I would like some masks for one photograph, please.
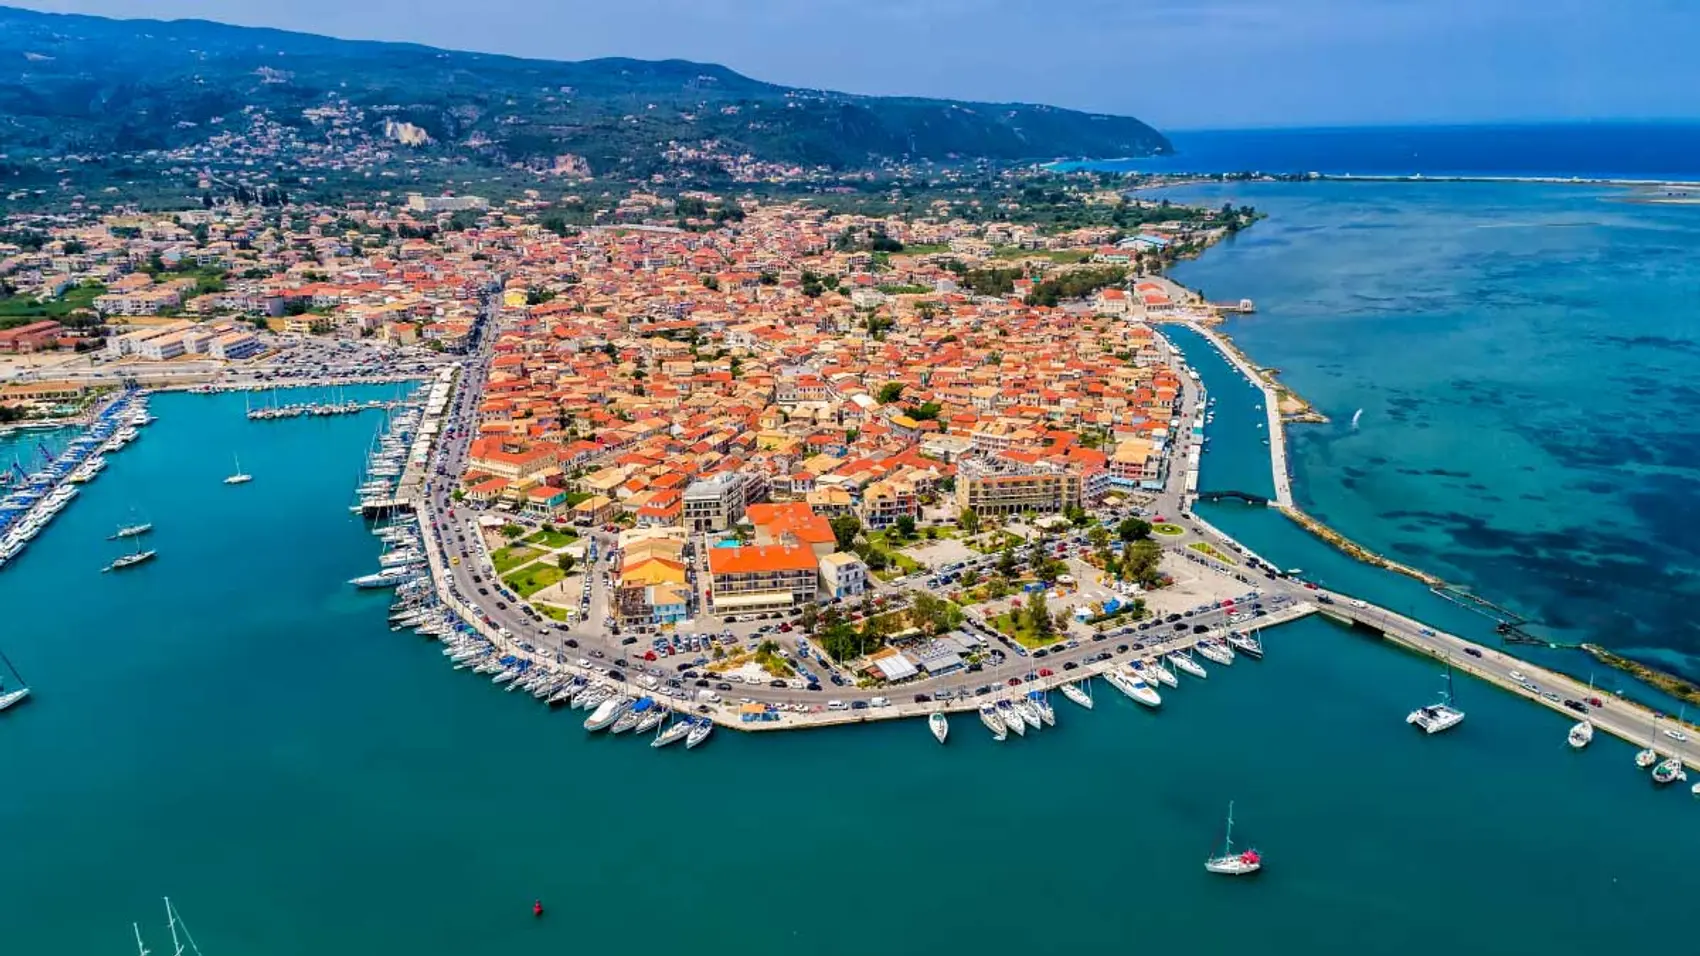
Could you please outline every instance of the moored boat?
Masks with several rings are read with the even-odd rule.
[[[946,742],[949,730],[948,719],[943,712],[935,712],[928,717],[929,730],[938,742],[942,745]]]
[[[1679,757],[1671,756],[1660,762],[1653,770],[1652,779],[1654,783],[1661,786],[1687,779],[1686,771]]]
[[[979,709],[980,718],[983,724],[993,735],[996,740],[1001,741],[1005,740],[1007,736],[1007,727],[995,705],[991,704],[984,704]]]
[[[649,745],[653,748],[662,748],[684,739],[694,728],[694,722],[692,718],[687,717],[671,724],[659,732]]]
[[[622,696],[614,696],[603,701],[584,722],[584,728],[588,731],[595,732],[605,729],[617,721],[630,703],[629,698]]]
[[[1260,638],[1255,631],[1247,633],[1230,631],[1227,637],[1229,647],[1254,659],[1261,659],[1263,655],[1263,650]]]
[[[1059,687],[1063,695],[1076,704],[1087,709],[1093,709],[1093,701],[1089,693],[1085,688],[1090,678],[1077,683],[1064,683]]]
[[[1026,727],[1024,719],[1008,700],[998,702],[998,713],[1002,718],[1005,726],[1019,736],[1025,736]]]
[[[1199,641],[1196,646],[1197,652],[1208,660],[1222,666],[1230,666],[1234,659],[1234,654],[1228,647],[1213,640]]]
[[[1189,656],[1178,653],[1170,653],[1165,656],[1166,661],[1180,671],[1197,678],[1203,679],[1207,677],[1205,669]]]
[[[1151,686],[1138,676],[1111,670],[1103,676],[1111,685],[1134,701],[1148,707],[1155,708],[1161,706],[1161,697]]]
[[[1570,730],[1567,736],[1568,743],[1571,748],[1579,750],[1585,748],[1593,740],[1594,728],[1591,722],[1586,719],[1575,724]]]
[[[693,749],[707,740],[714,728],[714,723],[706,718],[701,718],[691,730],[686,738],[686,750]]]

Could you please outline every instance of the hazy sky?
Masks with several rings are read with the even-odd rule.
[[[193,17],[365,39],[405,40],[452,48],[561,59],[619,55],[718,62],[761,80],[855,92],[1037,102],[1134,115],[1167,129],[1222,127],[1584,118],[1689,118],[1700,116],[1700,60],[1689,47],[1700,35],[1700,2],[1684,0],[1066,0],[21,0],[21,5],[43,10],[160,18]]]

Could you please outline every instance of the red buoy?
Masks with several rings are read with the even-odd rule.
[[[544,909],[540,899],[534,902],[533,911],[535,917],[540,917],[543,915]]]

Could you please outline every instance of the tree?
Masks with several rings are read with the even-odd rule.
[[[1049,612],[1044,591],[1035,591],[1026,609],[1027,622],[1034,634],[1041,637],[1049,636],[1054,630],[1054,623]]]
[[[905,387],[903,383],[895,382],[886,382],[879,390],[876,395],[877,400],[882,404],[888,404],[898,401]]]
[[[1120,522],[1117,528],[1117,534],[1122,541],[1130,543],[1137,540],[1149,538],[1151,531],[1151,525],[1139,518],[1129,517]]]
[[[811,601],[803,606],[800,611],[798,622],[800,627],[803,631],[812,633],[815,629],[820,617],[819,606]]]
[[[1065,511],[1065,516],[1071,523],[1074,527],[1083,527],[1092,521],[1085,509],[1077,505],[1070,505]]]
[[[1006,544],[1000,554],[997,564],[997,569],[1001,575],[1007,577],[1013,574],[1017,563],[1014,550],[1011,545]]]
[[[959,516],[958,523],[960,528],[967,534],[976,534],[980,526],[979,515],[971,508],[963,508]]]
[[[963,572],[960,579],[962,586],[966,588],[971,588],[980,582],[980,574],[976,569],[970,568]]]
[[[560,571],[566,574],[571,573],[576,563],[574,556],[568,553],[563,553],[558,556],[557,565]]]
[[[962,619],[962,612],[953,602],[939,597],[929,592],[921,591],[913,594],[910,615],[911,624],[930,635],[936,635],[950,630],[960,624]]]
[[[1090,528],[1087,532],[1087,540],[1095,550],[1103,551],[1108,545],[1110,540],[1110,532],[1100,524]]]
[[[1161,578],[1158,569],[1162,553],[1161,545],[1148,537],[1136,541],[1129,545],[1124,556],[1123,569],[1125,576],[1148,588],[1157,584]]]
[[[521,536],[525,530],[522,526],[511,522],[503,525],[499,528],[499,534],[506,538],[511,539]]]
[[[895,530],[899,537],[906,539],[913,538],[916,531],[916,521],[911,515],[900,515],[895,522]]]
[[[849,550],[856,537],[861,533],[862,527],[858,518],[852,514],[844,514],[833,517],[829,521],[839,550]]]

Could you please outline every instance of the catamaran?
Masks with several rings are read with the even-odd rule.
[[[931,714],[928,719],[929,729],[939,744],[943,744],[946,742],[949,730],[947,717],[942,711]]]
[[[1171,652],[1165,656],[1165,660],[1179,671],[1187,673],[1192,676],[1201,679],[1207,678],[1207,671],[1189,655]]]
[[[252,481],[252,476],[243,472],[240,465],[239,456],[233,456],[235,464],[235,471],[223,480],[224,484],[231,485],[246,483]]]
[[[1582,720],[1574,725],[1570,730],[1567,736],[1568,743],[1571,748],[1579,750],[1587,747],[1593,738],[1594,728],[1591,722],[1587,720]]]
[[[1007,738],[1007,728],[996,706],[990,703],[982,705],[979,709],[980,718],[983,724],[993,735],[996,740],[1001,742]]]
[[[1435,734],[1449,729],[1461,722],[1466,714],[1453,706],[1452,675],[1450,666],[1445,675],[1445,685],[1438,703],[1420,708],[1411,712],[1407,718],[1407,723],[1414,725],[1428,734]]]
[[[1223,849],[1220,854],[1207,858],[1205,868],[1212,873],[1237,876],[1253,874],[1261,869],[1261,858],[1256,850],[1250,848],[1238,853],[1234,852],[1231,838],[1233,822],[1233,805],[1230,801]]]
[[[4,654],[0,651],[0,661],[5,664],[6,670],[16,682],[16,687],[7,691],[4,679],[0,677],[0,711],[4,711],[28,698],[31,693],[30,689],[14,666]]]
[[[1076,683],[1065,683],[1059,686],[1064,696],[1076,704],[1087,709],[1092,709],[1094,705],[1089,690],[1089,678]]]

